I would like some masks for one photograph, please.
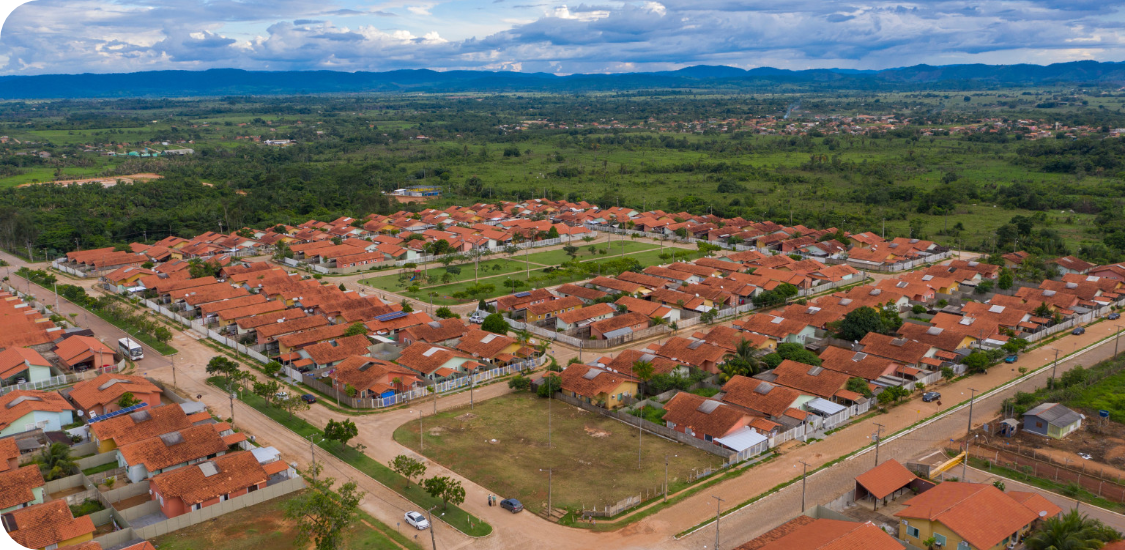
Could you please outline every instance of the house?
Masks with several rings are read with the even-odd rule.
[[[713,374],[718,372],[718,366],[729,353],[726,349],[709,343],[705,341],[674,336],[668,339],[663,345],[652,344],[648,347],[653,353],[671,360],[677,363],[687,365]]]
[[[47,380],[52,378],[51,363],[36,351],[28,348],[13,347],[0,352],[0,382],[4,385],[11,385],[20,381],[33,383]]]
[[[669,323],[680,321],[680,310],[677,308],[669,307],[657,302],[639,299],[631,296],[623,296],[614,303],[618,306],[624,306],[628,312],[641,314],[651,319],[662,319]]]
[[[846,374],[826,369],[819,366],[813,366],[786,359],[771,371],[775,376],[774,383],[795,389],[807,395],[812,395],[828,400],[832,400],[838,391],[845,389],[849,376]]]
[[[904,546],[872,522],[857,522],[827,519],[815,519],[809,516],[801,515],[734,549],[735,550],[842,550],[846,549],[879,550],[902,550]]]
[[[515,340],[506,336],[473,328],[460,339],[455,349],[479,359],[498,364],[508,364],[515,360],[515,355],[520,349],[520,344]]]
[[[470,329],[469,325],[458,318],[447,318],[405,328],[397,334],[398,341],[408,345],[414,342],[422,342],[439,345],[456,345],[456,341],[463,337]]]
[[[1077,274],[1086,275],[1089,271],[1097,266],[1073,256],[1064,256],[1051,261],[1057,268],[1060,275]]]
[[[335,385],[344,392],[353,387],[357,398],[372,398],[389,397],[414,386],[419,382],[418,372],[391,362],[360,356],[352,356],[337,364],[330,375]],[[422,346],[429,346],[423,342]]]
[[[0,397],[0,437],[37,429],[48,431],[61,431],[63,426],[74,423],[74,407],[58,393],[33,390],[14,390]]]
[[[608,296],[608,294],[599,290],[581,286],[570,283],[568,283],[555,288],[555,293],[563,297],[572,296],[580,298],[586,304],[590,304],[597,300]]]
[[[306,347],[297,352],[302,358],[310,360],[314,368],[318,369],[333,366],[351,356],[368,354],[371,342],[364,334],[358,334],[315,344]]]
[[[99,340],[93,337],[77,335],[73,335],[58,343],[54,350],[61,362],[74,371],[83,371],[91,368],[112,365],[115,361],[114,351]]]
[[[583,303],[581,299],[577,297],[567,297],[558,299],[545,301],[537,304],[528,306],[526,312],[526,322],[536,322],[557,317],[562,313],[569,312],[581,307]]]
[[[1062,510],[1042,497],[1019,500],[991,485],[946,481],[906,501],[904,509],[894,514],[900,520],[898,538],[919,547],[926,546],[922,543],[932,536],[942,548],[966,550],[998,550],[1022,539],[1040,517],[1040,512],[1045,512],[1043,518],[1056,516]]]
[[[737,375],[731,378],[722,388],[724,395],[721,401],[746,409],[752,413],[765,416],[773,419],[781,417],[786,411],[799,405],[802,400],[801,392],[763,380]]]
[[[89,425],[92,441],[97,444],[99,453],[109,452],[122,446],[164,434],[188,428],[195,424],[215,422],[207,412],[199,412],[189,416],[180,405],[169,405],[143,408],[134,412],[99,421]]]
[[[1015,251],[1017,252],[1007,253],[1002,255],[1004,266],[1010,269],[1015,269],[1019,267],[1026,258],[1031,255],[1025,251]]]
[[[752,418],[747,412],[716,400],[707,398],[687,392],[679,392],[664,405],[665,414],[663,419],[668,427],[708,442],[728,436],[748,426]]]
[[[1061,439],[1081,427],[1084,416],[1058,403],[1043,403],[1024,413],[1023,418],[1024,431],[1057,439]]]
[[[740,321],[736,321],[731,324],[744,331],[761,335],[780,343],[798,343],[803,345],[806,340],[815,337],[816,328],[798,320],[790,319],[769,314],[755,313]]]
[[[16,510],[4,516],[4,527],[10,537],[23,548],[38,549],[53,549],[66,546],[81,544],[91,540],[96,529],[89,515],[75,518],[65,500],[53,500],[44,503]]]
[[[10,437],[8,438],[0,439],[0,473],[10,471],[19,467],[20,450],[15,438]]]
[[[161,512],[169,519],[235,498],[265,488],[271,476],[289,471],[288,463],[278,460],[262,465],[253,452],[243,451],[217,457],[211,460],[165,472],[152,478],[150,482],[151,498],[160,504]]]
[[[869,354],[888,359],[909,367],[922,368],[924,358],[931,357],[938,351],[933,346],[904,338],[880,334],[875,332],[870,332],[858,342],[863,346],[862,351]]]
[[[45,496],[45,482],[39,469],[38,465],[32,464],[21,468],[0,472],[0,514],[6,514],[12,511],[43,503]]]
[[[608,339],[626,336],[649,327],[649,318],[639,313],[630,312],[592,323],[590,326],[591,336],[596,339]]]
[[[869,496],[874,500],[874,509],[878,508],[880,501],[885,505],[888,499],[892,500],[901,494],[912,489],[921,490],[928,486],[919,483],[919,478],[895,459],[890,459],[855,478],[855,501],[859,502]]]
[[[509,295],[500,297],[495,300],[495,304],[497,312],[507,312],[514,317],[519,313],[525,310],[530,306],[550,300],[557,298],[550,291],[540,288],[527,291],[519,292]]]
[[[467,354],[461,353],[442,347],[419,342],[415,342],[403,350],[401,354],[395,361],[400,365],[417,373],[427,379],[436,381],[479,366],[480,364]]]
[[[624,349],[615,357],[602,357],[596,361],[596,365],[613,372],[618,372],[635,377],[632,367],[638,362],[644,361],[650,363],[653,367],[653,374],[669,374],[682,377],[689,376],[689,368],[666,358],[655,355],[649,352],[632,349]]]
[[[626,375],[612,372],[593,366],[577,363],[569,366],[560,373],[560,388],[562,393],[591,404],[612,410],[625,406],[625,399],[636,394],[638,389],[638,383],[636,379]]]
[[[583,307],[559,314],[556,318],[556,330],[567,331],[585,326],[603,320],[611,318],[616,311],[612,305],[605,303],[599,303],[591,306]]]
[[[246,440],[245,434],[233,432],[225,422],[216,424],[203,424],[145,439],[120,447],[116,450],[118,467],[127,469],[127,476],[134,484],[162,473],[206,460],[225,454],[231,446]]]
[[[106,373],[94,378],[74,385],[67,397],[73,403],[90,418],[112,412],[121,408],[117,404],[124,393],[131,393],[135,399],[153,406],[161,402],[162,390],[145,378],[138,376]]]
[[[862,378],[868,381],[874,381],[884,376],[894,376],[902,366],[892,360],[861,352],[854,351],[844,348],[829,346],[822,351],[819,357],[823,367],[849,376]]]

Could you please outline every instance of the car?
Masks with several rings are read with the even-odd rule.
[[[475,310],[469,317],[469,322],[472,324],[482,324],[484,320],[487,315],[487,312],[483,312],[479,310]]]
[[[1009,364],[1014,363],[1018,360],[1018,356],[1016,354],[1012,354],[1005,357],[1004,362]]]
[[[940,399],[941,395],[939,392],[935,392],[931,391],[932,392],[927,392],[923,394],[922,398],[923,402],[930,402],[935,401]]]
[[[523,510],[523,506],[518,500],[514,499],[505,499],[500,502],[500,506],[505,509],[509,510],[513,513],[517,513]]]
[[[1107,317],[1108,320],[1119,320],[1121,316],[1120,317],[1120,313],[1116,312],[1111,312]]]
[[[315,396],[311,394],[305,394],[301,396],[301,399],[305,402],[309,404],[314,404],[317,400]]]
[[[1077,453],[1080,458],[1087,460],[1093,459],[1091,455],[1087,453]]]
[[[279,400],[283,400],[288,399],[289,395],[287,391],[280,391],[275,394],[275,397]]]
[[[426,530],[430,525],[427,519],[420,513],[416,511],[407,511],[404,516],[405,521],[419,530]]]
[[[1072,332],[1073,335],[1081,335],[1085,333],[1085,328],[1083,327],[1076,327]]]

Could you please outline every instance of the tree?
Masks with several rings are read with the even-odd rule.
[[[283,367],[281,363],[277,361],[271,361],[263,366],[263,370],[266,375],[270,377],[276,376],[276,375]]]
[[[839,325],[839,337],[846,340],[856,341],[860,340],[870,332],[882,332],[883,328],[883,320],[879,312],[872,308],[867,306],[863,306],[853,310],[846,315]]]
[[[530,386],[531,382],[529,378],[519,374],[508,381],[508,387],[513,390],[520,391],[527,390]]]
[[[33,460],[38,466],[45,480],[49,481],[69,476],[75,469],[75,463],[70,454],[70,447],[62,443],[54,443],[49,446],[42,449],[39,455]]]
[[[340,441],[342,446],[346,446],[346,442],[358,435],[358,429],[354,422],[347,418],[340,423],[330,419],[324,429],[324,438],[328,440]]]
[[[299,395],[293,394],[277,402],[276,405],[286,410],[290,419],[292,419],[294,411],[303,411],[311,409],[311,405],[303,400]]]
[[[421,484],[425,491],[434,498],[440,498],[443,502],[443,508],[447,510],[450,503],[452,503],[456,506],[464,502],[465,491],[460,482],[451,478],[444,476],[435,476],[424,480]]]
[[[510,326],[499,313],[494,313],[487,316],[484,320],[481,326],[482,330],[498,334],[505,335],[510,330]]]
[[[252,392],[262,398],[268,403],[272,403],[274,399],[276,399],[280,389],[280,384],[275,380],[271,380],[266,382],[254,382],[252,388]]]
[[[335,481],[332,477],[310,482],[311,488],[284,502],[284,514],[287,519],[295,520],[297,532],[294,541],[296,547],[306,547],[310,541],[315,543],[316,550],[336,550],[342,548],[345,531],[357,518],[359,504],[365,494],[357,490],[357,483],[353,481],[342,484],[337,491],[331,490]]]
[[[167,328],[163,326],[157,326],[153,331],[153,337],[158,341],[162,343],[167,343],[172,339],[173,335],[171,331]]]
[[[633,375],[637,377],[642,383],[646,383],[651,379],[654,374],[654,367],[652,363],[653,362],[641,360],[633,363],[632,368]]]
[[[1011,289],[1014,284],[1014,274],[1009,268],[1002,268],[999,274],[997,284],[998,288],[1005,290]]]
[[[426,471],[426,466],[423,462],[406,455],[398,455],[392,461],[390,465],[393,470],[404,477],[407,481],[406,487],[409,488],[410,482],[413,478],[423,476]]]
[[[992,485],[1001,491],[1005,491],[1006,487],[1005,483],[1001,480],[995,480]]]
[[[1121,534],[1097,520],[1089,518],[1075,509],[1065,514],[1045,519],[1041,525],[1023,541],[1029,550],[1095,550],[1102,547],[1104,543],[1120,540]]]
[[[896,307],[889,303],[879,309],[880,318],[882,325],[880,332],[884,334],[889,334],[895,332],[900,328],[904,322],[899,313]]]
[[[214,356],[208,363],[205,370],[209,375],[216,376],[222,376],[226,378],[226,386],[228,391],[232,390],[239,371],[239,364],[223,356]]]
[[[845,389],[862,395],[869,398],[872,397],[873,393],[868,384],[867,380],[859,377],[851,377],[847,382]]]
[[[363,322],[355,322],[347,328],[343,336],[348,337],[360,335],[365,335],[367,332],[367,328]]]
[[[572,258],[575,258],[579,249],[575,246],[568,244],[563,247],[563,251]]]
[[[135,397],[133,393],[129,392],[124,392],[120,397],[117,402],[118,406],[123,409],[139,404],[140,400]]]
[[[942,378],[948,382],[953,380],[955,376],[955,370],[951,367],[941,367],[941,374]]]
[[[405,297],[401,302],[401,311],[405,313],[413,313],[414,309]]]
[[[541,383],[537,390],[537,397],[546,398],[558,392],[561,388],[561,378],[555,374],[549,373],[544,375]]]
[[[986,372],[990,362],[988,355],[978,350],[974,350],[969,355],[964,358],[963,362],[966,366],[968,372],[974,374]]]

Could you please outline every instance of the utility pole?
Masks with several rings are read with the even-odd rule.
[[[638,470],[642,467],[641,457],[642,453],[642,435],[643,431],[642,430],[641,424],[638,420]]]
[[[317,434],[309,434],[308,438],[310,442],[310,451],[312,463],[312,470],[314,477],[314,483],[317,479],[317,474],[315,454],[315,443],[313,439]]]
[[[55,296],[55,303],[56,307],[55,309],[55,313],[61,316],[62,315],[59,303],[57,288],[57,281],[53,284],[53,288]],[[1115,355],[1116,357],[1116,352]]]
[[[235,418],[233,405],[233,401],[236,395],[232,390],[229,396],[230,402],[231,420],[231,424],[232,430],[235,426]]]
[[[34,258],[30,244],[30,240],[26,240],[28,241],[25,241],[28,249],[29,254],[29,258],[32,263],[34,263]]]
[[[170,356],[171,360],[173,375],[173,385],[174,387],[178,387],[178,385],[176,381],[176,370],[174,360],[176,354],[173,354]]]
[[[436,538],[434,533],[434,529],[435,525],[432,519],[432,512],[433,508],[436,508],[436,505],[428,510],[428,519],[430,526],[429,531],[430,529],[431,537],[432,549],[436,550]]]
[[[473,391],[475,386],[475,382],[473,379],[472,375],[470,375],[470,409],[473,410],[474,406]]]
[[[798,462],[803,465],[802,482],[801,512],[804,513],[806,508],[806,489],[807,471],[808,463],[799,460]]]
[[[548,497],[547,518],[549,521],[552,511],[552,490],[553,472],[553,468],[547,468],[546,470],[548,474]],[[544,469],[540,469],[541,473]]]
[[[76,250],[78,251],[82,250],[80,249],[79,238],[77,237],[75,238],[76,246]]]
[[[961,480],[963,481],[966,479],[967,473],[968,453],[971,436],[972,416],[973,406],[975,399],[975,393],[977,390],[970,388],[971,393],[970,405],[968,419],[968,423],[965,446],[965,456],[963,462],[963,471]]]
[[[1118,344],[1119,338],[1121,331],[1121,325],[1116,325],[1117,329],[1117,332],[1115,336],[1115,347],[1114,358],[1116,358],[1118,354]]]
[[[881,441],[881,433],[885,426],[876,422],[875,424],[878,428],[875,438],[876,445],[875,450],[875,466],[878,466],[879,462],[878,458],[879,454],[879,448]]]
[[[1052,373],[1051,380],[1051,385],[1053,388],[1057,370],[1058,356],[1059,351],[1056,347],[1055,351],[1055,356]],[[1115,343],[1115,358],[1116,356],[1116,341]]]
[[[721,504],[725,500],[713,495],[712,498],[716,499],[716,527],[715,550],[719,550],[720,538],[720,532],[719,527],[721,516]]]
[[[668,487],[668,481],[669,455],[665,455],[665,472],[664,489],[663,502],[667,504]],[[677,455],[671,455],[674,456],[679,456]]]

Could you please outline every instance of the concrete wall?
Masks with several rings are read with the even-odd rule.
[[[304,480],[298,477],[227,501],[138,529],[134,529],[135,534],[140,538],[149,539],[200,523],[234,511],[303,489],[305,485]],[[149,503],[127,510],[126,513],[137,510],[136,515],[130,515],[133,519],[159,511],[159,503],[151,500]]]

